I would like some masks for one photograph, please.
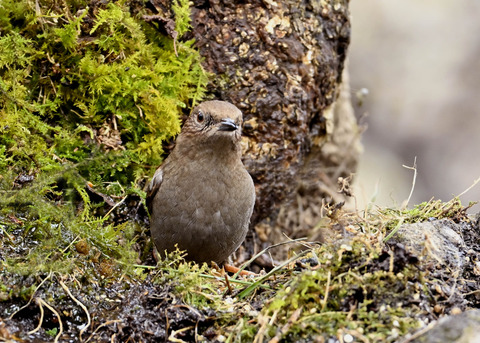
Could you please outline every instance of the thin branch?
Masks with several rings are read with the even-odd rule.
[[[294,261],[297,260],[305,255],[310,251],[306,250],[305,250],[296,255],[280,264],[280,265],[274,268],[268,273],[261,277],[251,285],[244,290],[238,295],[239,299],[245,298],[247,296],[255,290],[256,288],[261,287],[262,282],[269,278],[270,276],[274,274],[280,269]]]
[[[44,313],[43,307],[39,302],[38,306],[39,304],[40,313],[40,317],[39,322],[36,328],[32,330],[27,333],[29,335],[33,334],[39,330],[40,330],[41,327],[43,323]]]
[[[98,326],[95,330],[89,337],[85,342],[85,343],[89,342],[98,331],[101,328],[108,325],[115,323],[122,322],[122,320],[110,320]]]

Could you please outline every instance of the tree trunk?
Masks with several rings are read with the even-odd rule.
[[[209,89],[213,97],[232,102],[244,112],[244,162],[255,182],[257,193],[257,203],[251,222],[251,232],[244,246],[246,250],[240,256],[247,257],[255,253],[264,245],[284,240],[283,232],[291,237],[307,236],[321,239],[312,229],[320,221],[322,198],[328,203],[341,202],[345,197],[337,191],[337,177],[347,177],[354,171],[359,151],[359,137],[349,95],[348,80],[340,86],[350,37],[348,0],[310,1],[250,1],[196,0],[194,4],[192,15],[193,34],[207,70],[215,75]]]

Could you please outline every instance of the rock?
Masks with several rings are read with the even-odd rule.
[[[429,259],[436,263],[450,267],[454,270],[458,270],[462,269],[466,261],[467,251],[467,247],[461,235],[462,229],[461,225],[447,219],[443,219],[426,222],[401,225],[393,239],[403,244],[415,254],[421,258]]]
[[[460,314],[447,316],[442,318],[433,324],[432,328],[424,328],[418,332],[419,336],[413,335],[414,339],[408,339],[403,342],[422,343],[435,343],[439,342],[446,343],[480,343],[480,310],[474,310],[466,311]]]

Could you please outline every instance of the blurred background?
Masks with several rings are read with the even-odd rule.
[[[480,175],[480,0],[363,0],[351,2],[352,32],[349,67],[350,71],[352,96],[357,117],[369,127],[363,135],[364,153],[361,158],[354,189],[360,209],[376,195],[376,204],[383,206],[398,206],[409,197],[414,172],[401,166],[412,166],[416,156],[418,173],[411,205],[434,198],[447,201],[470,187]],[[480,182],[462,197],[462,204],[480,200]],[[361,105],[355,94],[361,92],[363,87],[368,89],[368,94]],[[476,205],[469,213],[480,211],[480,205]]]

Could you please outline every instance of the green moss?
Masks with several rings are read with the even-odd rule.
[[[250,296],[251,303],[264,302],[259,310],[242,312],[243,303],[236,308],[237,316],[224,324],[227,342],[258,341],[283,342],[303,342],[337,340],[348,340],[370,342],[393,342],[424,325],[438,311],[439,297],[432,289],[438,288],[438,270],[432,269],[410,253],[400,244],[393,243],[387,244],[385,238],[392,228],[402,223],[418,222],[433,217],[468,222],[466,211],[469,207],[463,207],[457,198],[448,202],[432,201],[421,204],[412,209],[382,209],[377,212],[369,212],[360,217],[355,214],[340,211],[330,218],[329,226],[342,226],[347,234],[339,240],[308,249],[308,261],[315,261],[313,268],[303,261],[303,268],[289,264],[277,272],[275,281],[262,281],[270,284],[272,290],[268,296],[257,287],[257,293]]]
[[[440,200],[433,200],[416,205],[410,210],[407,209],[398,211],[397,214],[406,218],[406,222],[411,223],[425,221],[432,218],[439,219],[450,218],[454,219],[460,216],[465,216],[466,211],[472,204],[466,208],[463,206],[458,198],[454,198],[448,202],[443,202]],[[396,212],[390,209],[384,212]]]
[[[409,210],[387,210],[359,219],[339,214],[327,224],[349,227],[352,239],[308,249],[308,255],[318,262],[315,267],[297,265],[295,257],[269,274],[248,279],[226,278],[208,272],[210,268],[182,261],[179,251],[160,262],[154,270],[136,265],[139,253],[149,254],[151,245],[146,244],[142,252],[133,248],[143,231],[133,220],[111,218],[109,208],[100,201],[94,202],[86,189],[87,182],[98,193],[124,200],[129,196],[144,198],[143,183],[162,159],[162,144],[179,133],[182,111],[204,98],[207,76],[200,64],[200,58],[191,41],[182,41],[182,36],[190,27],[188,0],[173,1],[177,40],[160,34],[154,25],[142,21],[145,8],[128,6],[126,1],[103,3],[97,1],[67,0],[60,5],[52,0],[3,0],[0,4],[0,189],[0,300],[7,302],[13,299],[30,300],[42,279],[58,286],[64,275],[70,275],[70,284],[92,299],[98,287],[108,285],[110,279],[131,281],[132,285],[150,279],[179,305],[205,310],[216,330],[232,342],[260,340],[287,341],[307,341],[336,338],[342,340],[348,333],[360,341],[385,342],[411,331],[417,326],[420,309],[408,303],[414,296],[424,301],[422,306],[430,306],[424,271],[408,263],[390,263],[396,256],[385,251],[384,237],[401,223],[420,221],[430,218],[460,218],[466,211],[456,200],[448,203],[428,202]],[[42,295],[63,310],[71,311],[72,302],[63,305],[56,291],[48,291],[49,285]],[[196,325],[174,329],[193,331],[197,329]]]
[[[52,337],[55,337],[57,334],[58,333],[58,329],[56,328],[51,328],[53,329],[47,330],[45,332],[46,334]]]
[[[190,21],[191,22],[190,16],[189,5],[189,0],[174,0],[172,3],[172,9],[175,14],[175,29],[180,38],[182,36],[191,29]]]
[[[22,7],[8,0],[1,4],[0,20],[3,35],[0,39],[1,102],[2,108],[0,140],[6,148],[2,158],[16,161],[15,170],[31,170],[37,168],[50,168],[50,164],[63,159],[78,161],[97,143],[103,143],[107,149],[123,151],[118,155],[126,155],[130,168],[138,168],[138,164],[157,165],[161,160],[162,142],[176,135],[180,129],[179,115],[182,109],[201,99],[204,93],[207,77],[200,65],[200,57],[192,47],[192,41],[178,43],[178,57],[173,48],[173,41],[155,31],[154,27],[138,19],[141,9],[136,9],[138,16],[131,15],[132,9],[122,2],[110,3],[104,8],[90,8],[86,2],[68,2],[65,10],[46,0],[37,12],[30,2],[25,0]],[[181,36],[189,27],[188,2],[175,3],[178,30]],[[84,130],[95,132],[94,141],[85,144]],[[109,142],[108,137],[117,139]]]
[[[91,248],[92,254],[100,253],[100,259],[112,260],[122,266],[132,265],[136,257],[132,247],[135,241],[135,225],[132,221],[116,222],[105,213],[102,203],[93,203],[86,191],[86,183],[102,194],[124,198],[133,193],[144,197],[142,188],[145,181],[163,159],[163,143],[178,134],[183,111],[203,98],[208,78],[200,63],[201,59],[192,42],[180,39],[190,26],[188,1],[175,1],[173,8],[178,33],[175,52],[173,39],[161,34],[153,24],[144,22],[141,15],[149,14],[141,3],[122,1],[101,3],[97,1],[69,0],[60,4],[56,1],[6,0],[0,3],[0,153],[0,218],[14,239],[8,248],[13,252],[3,263],[7,271],[21,275],[53,271],[68,273],[85,264],[85,259],[75,251],[75,243],[83,239]]]
[[[383,254],[381,241],[374,244],[363,235],[358,235],[347,244],[329,244],[313,251],[314,255],[319,257],[319,263],[314,269],[306,270],[288,275],[285,270],[277,277],[286,281],[261,311],[259,315],[253,314],[247,319],[231,328],[229,341],[250,341],[257,339],[294,342],[323,341],[334,337],[341,339],[348,334],[368,342],[385,342],[392,341],[417,327],[419,323],[417,318],[421,311],[408,307],[407,303],[415,293],[419,293],[418,284],[418,271],[413,265],[406,265],[402,270],[394,272],[382,266],[379,262]]]
[[[395,209],[389,208],[381,209],[379,215],[379,216],[383,218],[381,225],[384,226],[388,234],[384,240],[387,241],[394,236],[400,226],[405,223],[414,223],[426,221],[433,219],[450,219],[458,222],[466,217],[466,213],[469,208],[477,203],[470,203],[466,208],[461,204],[460,199],[457,197],[447,202],[443,202],[440,200],[433,200],[416,205],[411,209]]]

